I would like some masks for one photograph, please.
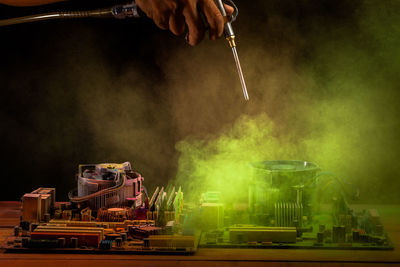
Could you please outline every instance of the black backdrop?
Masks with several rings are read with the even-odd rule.
[[[198,47],[191,48],[184,43],[183,37],[175,37],[169,32],[160,30],[148,19],[132,20],[86,19],[64,21],[42,22],[0,28],[0,85],[1,105],[0,109],[2,165],[1,170],[1,200],[17,200],[22,194],[40,186],[57,187],[58,199],[66,199],[67,191],[76,185],[74,177],[78,163],[88,163],[131,160],[136,168],[153,184],[164,184],[176,174],[178,156],[175,150],[175,144],[189,132],[179,132],[173,118],[175,113],[169,102],[165,100],[166,89],[159,85],[166,82],[161,60],[167,55],[190,49],[189,55],[193,55],[205,45],[210,45],[208,39]],[[162,149],[153,151],[157,158],[142,152],[153,148],[132,149],[127,157],[124,152],[118,153],[112,143],[95,139],[96,131],[111,131],[98,125],[93,131],[93,116],[83,116],[82,111],[82,102],[102,99],[103,104],[109,98],[112,106],[112,95],[126,93],[111,81],[100,93],[96,95],[96,77],[92,74],[85,78],[85,74],[98,67],[97,57],[101,57],[101,61],[112,77],[117,77],[127,69],[133,68],[142,83],[140,88],[146,88],[145,96],[134,105],[147,106],[146,111],[141,113],[136,126],[154,135],[152,145],[162,144]],[[298,58],[302,63],[313,60],[313,44],[306,39],[320,33],[314,21],[324,21],[324,29],[334,28],[339,25],[354,29],[354,16],[363,1],[319,1],[237,0],[240,12],[235,28],[242,43],[251,42],[252,37],[266,34],[267,30],[263,23],[272,15],[282,17],[297,25],[297,31],[302,36],[304,48]],[[73,1],[46,6],[23,8],[0,6],[0,17],[5,18],[60,9],[70,10],[110,5],[111,1]],[[93,99],[82,100],[79,91],[84,83],[91,90]],[[223,51],[223,57],[232,60],[225,42],[221,40],[214,45]],[[275,32],[267,41],[276,43],[288,37]],[[146,145],[139,138],[132,143],[137,147]],[[239,111],[230,116],[225,123],[233,120],[239,116]],[[181,61],[168,58],[171,65],[178,65]],[[135,114],[135,106],[129,108]],[[103,119],[99,114],[98,121]]]

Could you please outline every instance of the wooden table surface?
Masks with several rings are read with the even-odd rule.
[[[0,266],[50,266],[54,267],[71,266],[77,267],[82,266],[110,267],[129,266],[231,266],[239,267],[244,266],[328,266],[391,266],[400,265],[400,253],[398,249],[400,245],[400,205],[396,206],[383,205],[379,206],[369,205],[368,208],[376,208],[380,213],[385,229],[394,243],[395,249],[388,251],[354,250],[282,249],[212,249],[200,248],[193,256],[139,255],[104,255],[82,254],[36,254],[30,253],[22,254],[10,253],[0,250]],[[0,242],[3,243],[6,237],[12,234],[14,226],[19,223],[20,209],[20,202],[0,202]]]

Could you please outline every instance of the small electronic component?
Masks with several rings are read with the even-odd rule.
[[[201,213],[201,227],[203,230],[218,229],[223,228],[224,226],[224,205],[221,203],[202,203],[200,207]]]
[[[28,193],[30,194],[25,194],[22,198],[22,220],[26,222],[38,222],[39,220],[39,216],[41,207],[40,204],[41,204],[40,199],[40,194],[36,194]]]

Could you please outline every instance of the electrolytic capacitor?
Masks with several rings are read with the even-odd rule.
[[[64,248],[65,246],[66,241],[65,238],[61,237],[57,239],[58,243],[58,247],[60,248]]]
[[[15,226],[14,229],[14,236],[17,236],[15,237],[19,236],[20,232],[21,232],[21,228],[19,226]]]
[[[318,232],[317,235],[317,243],[323,243],[324,241],[324,233],[322,232]]]
[[[121,247],[122,245],[122,239],[123,238],[119,237],[115,239],[115,242],[117,247]]]
[[[360,238],[360,232],[357,230],[353,230],[352,235],[353,242],[359,242]]]
[[[127,233],[124,232],[120,234],[121,237],[123,242],[127,241]]]
[[[69,240],[71,240],[71,247],[74,248],[78,248],[78,238],[74,237],[73,237]]]

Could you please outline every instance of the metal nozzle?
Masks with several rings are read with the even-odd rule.
[[[246,85],[241,67],[238,55],[236,48],[235,38],[235,34],[232,27],[231,22],[236,18],[238,11],[237,13],[237,8],[235,4],[230,0],[228,2],[234,7],[235,11],[233,18],[232,18],[225,23],[224,30],[224,34],[232,50],[239,77],[241,84],[245,100],[249,100],[249,98]],[[217,7],[218,7],[223,17],[227,17],[227,16],[224,5],[222,1],[223,0],[216,0]]]

